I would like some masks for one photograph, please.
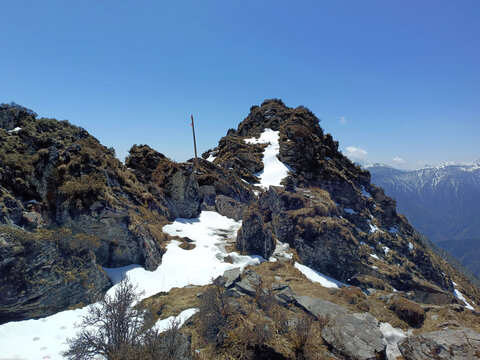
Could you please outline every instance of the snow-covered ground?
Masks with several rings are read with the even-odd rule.
[[[233,264],[222,261],[227,255],[225,249],[226,241],[225,237],[235,237],[241,223],[222,216],[215,212],[204,211],[195,219],[178,219],[173,223],[164,227],[163,231],[171,235],[177,235],[181,237],[188,237],[194,241],[195,248],[191,250],[185,250],[179,247],[180,242],[174,240],[167,246],[167,250],[162,259],[162,263],[153,273],[138,266],[130,266],[114,269],[106,269],[109,275],[116,284],[127,273],[132,283],[138,284],[138,289],[144,292],[144,298],[162,291],[168,291],[174,287],[183,287],[190,284],[203,285],[210,283],[211,279],[223,274],[225,270],[261,263],[262,258],[253,256],[242,256],[236,253],[228,253],[233,260]],[[74,324],[79,323],[88,310],[88,306],[81,309],[64,311],[42,319],[6,323],[0,326],[0,360],[62,360],[61,352],[67,350],[66,338],[75,336],[76,330]],[[194,309],[189,309],[190,312],[178,314],[182,320],[193,314]],[[156,325],[163,328],[171,319],[167,319],[166,322],[160,322]],[[112,287],[108,293],[113,294],[115,287]]]
[[[265,129],[259,138],[244,139],[244,142],[252,144],[270,144],[264,149],[263,158],[264,169],[255,175],[259,178],[261,187],[268,189],[269,185],[276,186],[280,186],[281,181],[288,175],[288,171],[292,171],[289,167],[282,163],[278,158],[280,146],[279,143],[279,131],[275,131],[271,129]]]

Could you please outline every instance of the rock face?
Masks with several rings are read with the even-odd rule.
[[[391,288],[412,293],[415,301],[434,304],[446,304],[458,301],[453,297],[454,287],[452,282],[465,284],[462,293],[475,301],[480,300],[480,291],[433,251],[402,215],[397,214],[395,201],[385,195],[383,190],[371,184],[369,172],[355,165],[338,150],[338,144],[330,134],[324,134],[315,115],[304,107],[288,108],[279,100],[267,100],[260,106],[252,107],[248,116],[241,122],[236,130],[230,129],[225,137],[220,140],[218,146],[204,154],[219,168],[231,169],[247,183],[256,184],[260,180],[255,174],[263,169],[262,157],[266,145],[244,141],[258,136],[266,129],[278,130],[280,147],[277,158],[291,169],[279,187],[271,186],[266,190],[257,188],[257,197],[249,209],[243,211],[243,224],[238,236],[237,249],[250,254],[259,254],[268,258],[272,253],[275,240],[287,243],[295,250],[304,264],[345,283],[352,283],[365,289],[377,286],[382,289]]]
[[[399,348],[403,356],[406,360],[440,359],[445,360],[454,359],[458,360],[477,359],[480,357],[480,334],[470,329],[466,328],[459,330],[453,330],[449,329],[432,332],[407,338],[399,344]]]
[[[307,296],[295,295],[294,298],[296,304],[319,319],[323,319],[327,322],[322,332],[322,338],[333,348],[339,353],[348,358],[361,359],[375,359],[385,357],[386,346],[383,340],[383,336],[379,329],[379,322],[374,317],[367,313],[348,314],[345,308],[329,301]]]
[[[110,287],[110,283],[103,269],[97,265],[95,257],[88,247],[94,246],[95,239],[86,237],[75,236],[69,230],[55,231],[45,231],[35,235],[23,230],[16,230],[0,226],[0,287],[2,294],[0,298],[0,323],[8,321],[48,315],[80,303],[88,303],[99,300],[104,292]]]
[[[267,259],[271,256],[275,248],[275,242],[271,233],[268,228],[265,227],[263,220],[259,213],[252,209],[244,213],[242,228],[238,231],[236,247],[243,252],[254,254],[257,254]]]

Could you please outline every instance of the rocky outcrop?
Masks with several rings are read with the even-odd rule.
[[[439,359],[445,360],[476,359],[480,358],[480,334],[468,328],[455,330],[447,329],[423,334],[416,336],[408,337],[399,344],[399,348],[403,356],[407,360],[416,360]]]
[[[194,218],[203,210],[211,210],[243,222],[235,247],[242,252],[270,258],[278,241],[285,243],[295,250],[299,262],[345,283],[358,286],[368,292],[396,290],[411,302],[436,305],[464,303],[453,296],[454,286],[470,302],[480,304],[480,291],[439,256],[435,254],[402,216],[396,213],[396,202],[370,183],[370,174],[342,155],[331,135],[324,133],[313,113],[304,107],[288,108],[279,100],[267,100],[260,106],[253,107],[247,118],[220,140],[218,147],[206,153],[198,162],[175,163],[146,145],[133,145],[125,165],[116,159],[112,149],[107,149],[83,129],[52,119],[37,119],[34,113],[18,106],[0,105],[0,223],[11,229],[26,228],[25,237],[42,238],[46,244],[32,246],[27,259],[34,265],[36,257],[44,263],[58,264],[57,278],[48,276],[44,287],[48,289],[81,270],[91,283],[79,281],[61,288],[68,301],[60,305],[65,307],[94,298],[104,290],[103,273],[93,265],[114,267],[135,263],[152,270],[160,263],[168,237],[161,231],[164,224],[178,217]],[[248,138],[257,137],[267,128],[279,132],[279,158],[290,170],[279,186],[265,189],[254,186],[260,181],[256,174],[263,169],[263,153],[267,145],[244,141]],[[26,317],[50,311],[50,298],[38,293],[35,281],[24,278],[23,288],[9,291],[21,293],[19,305],[28,303],[28,310],[20,310],[15,314]],[[4,251],[0,261],[6,269],[13,263],[10,259],[24,259],[21,240],[17,245]],[[286,286],[274,295],[286,308],[294,302],[292,289]],[[25,261],[15,261],[18,273],[33,271]],[[228,288],[236,297],[253,289],[253,285],[241,288]],[[58,244],[57,234],[63,231],[71,232]],[[56,261],[62,255],[64,261]]]
[[[97,265],[95,257],[90,249],[98,240],[86,235],[74,235],[67,229],[52,231],[46,230],[35,235],[23,230],[2,226],[0,230],[0,291],[2,295],[0,299],[0,323],[8,321],[45,316],[75,305],[97,301],[110,286],[106,273]]]
[[[106,275],[98,269],[99,265],[113,267],[136,263],[153,270],[160,264],[164,244],[167,238],[161,231],[162,226],[167,223],[168,211],[161,199],[154,197],[145,186],[136,179],[135,175],[116,159],[113,151],[104,147],[83,129],[72,125],[67,122],[44,118],[38,119],[33,111],[14,105],[0,105],[0,225],[7,225],[6,231],[16,231],[19,226],[27,230],[20,238],[41,238],[45,245],[28,246],[28,253],[18,250],[26,247],[18,238],[12,250],[5,250],[0,259],[2,263],[14,256],[15,272],[26,275],[10,284],[2,283],[10,294],[4,297],[6,316],[28,317],[45,315],[79,303],[87,303],[98,299],[108,286]],[[85,240],[87,246],[82,254],[77,254],[75,249]],[[58,246],[57,236],[65,231],[71,232]],[[45,273],[52,265],[57,272],[50,275]],[[90,236],[96,241],[87,241]],[[66,239],[73,244],[65,244]]]
[[[206,160],[198,159],[198,168],[196,169],[193,161],[182,163],[174,163],[146,145],[132,147],[126,161],[127,166],[132,169],[138,180],[144,184],[154,196],[162,199],[169,212],[169,219],[173,220],[178,217],[191,218],[197,216],[201,210],[217,211],[221,214],[237,220],[241,219],[245,208],[255,200],[252,191],[252,186],[242,181],[235,172],[217,166]]]

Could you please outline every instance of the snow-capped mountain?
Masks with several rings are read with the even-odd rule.
[[[372,182],[384,188],[387,194],[397,200],[399,212],[405,214],[417,229],[436,241],[467,238],[480,238],[480,161],[469,164],[446,164],[409,171],[400,170],[384,165],[374,164],[367,167],[372,176]]]
[[[480,160],[469,164],[458,164],[446,163],[435,166],[428,166],[422,169],[406,171],[393,168],[387,165],[377,164],[366,166],[371,174],[373,183],[384,188],[388,195],[396,199],[399,212],[404,214],[417,229],[439,244],[446,241],[454,241],[463,242],[467,238],[472,245],[472,239],[480,239]],[[466,246],[464,252],[471,251]],[[462,258],[458,251],[455,255]],[[475,245],[479,241],[473,241]]]

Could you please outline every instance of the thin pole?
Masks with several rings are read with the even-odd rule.
[[[199,168],[198,167],[197,160],[197,151],[196,146],[195,131],[194,124],[193,115],[191,115],[191,123],[193,135],[194,146],[195,156],[195,169]]]

